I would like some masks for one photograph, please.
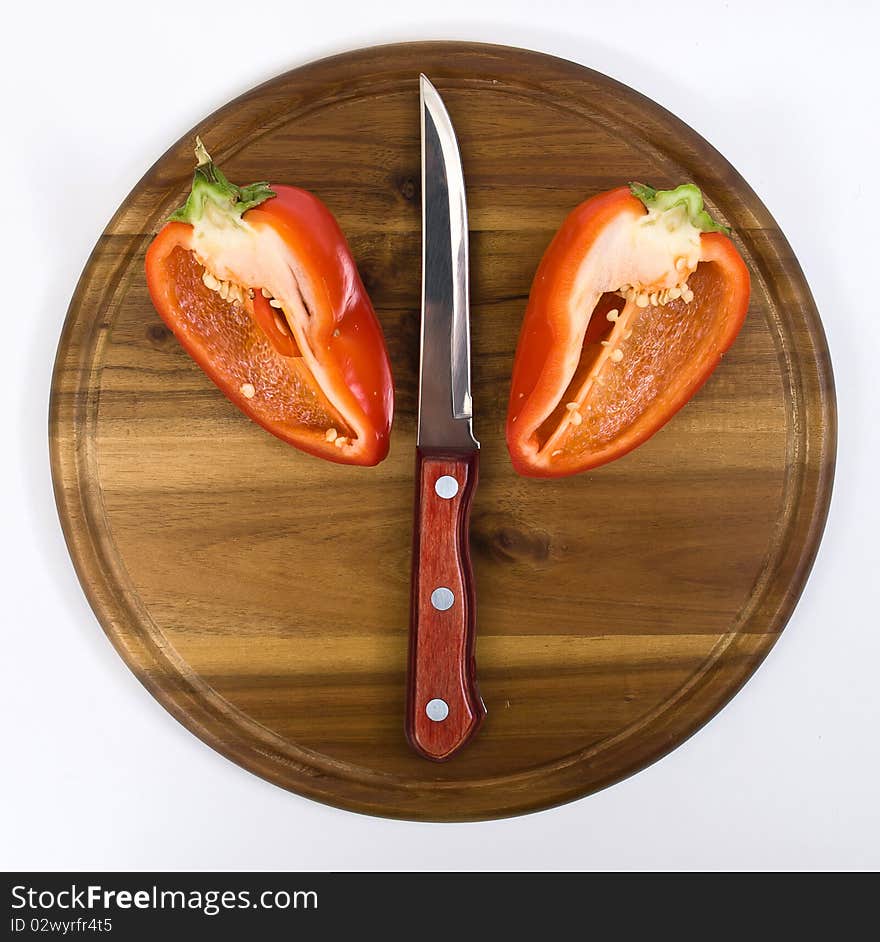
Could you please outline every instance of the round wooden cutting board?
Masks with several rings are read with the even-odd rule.
[[[725,704],[765,657],[793,610],[817,549],[830,496],[835,446],[835,405],[830,361],[819,318],[792,250],[765,208],[733,168],[690,128],[639,94],[580,65],[522,50],[457,42],[376,47],[317,62],[274,79],[223,108],[195,128],[232,181],[266,180],[306,187],[327,203],[345,231],[385,331],[396,381],[396,411],[390,456],[375,470],[337,466],[306,456],[263,432],[226,400],[180,348],[151,307],[142,264],[149,241],[189,189],[193,134],[179,141],[136,186],[102,235],[76,290],[59,344],[50,414],[52,468],[61,520],[81,582],[104,629],[129,667],[176,718],[215,749],[258,775],[305,796],[356,811],[412,819],[473,820],[536,810],[588,794],[645,766],[682,742]],[[742,334],[706,386],[670,424],[635,452],[596,471],[554,482],[519,478],[507,459],[503,424],[516,339],[536,264],[564,216],[582,199],[632,179],[665,188],[689,180],[702,187],[712,212],[728,224],[753,276],[752,304]],[[420,201],[418,75],[425,71],[445,99],[459,137],[470,205],[474,431],[482,443],[481,476],[471,524],[477,593],[477,668],[488,716],[477,738],[449,763],[434,765],[409,750],[404,732],[420,297]]]

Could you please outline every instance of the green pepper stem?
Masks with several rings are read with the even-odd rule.
[[[192,187],[185,203],[169,217],[169,221],[178,221],[196,225],[209,210],[215,216],[226,217],[228,222],[237,225],[246,211],[257,206],[276,195],[267,182],[258,182],[242,188],[230,183],[213,161],[201,139],[197,135],[194,148],[197,164],[194,173]]]
[[[197,166],[213,163],[212,159],[198,134],[195,139],[195,154],[197,162]]]
[[[728,235],[731,229],[714,221],[705,208],[702,193],[696,185],[691,183],[683,184],[671,190],[657,190],[645,184],[633,182],[628,185],[631,193],[641,201],[650,212],[662,213],[681,206],[685,211],[692,225],[704,232],[721,232]]]

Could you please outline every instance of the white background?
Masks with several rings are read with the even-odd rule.
[[[880,863],[880,732],[880,626],[877,621],[880,334],[878,207],[878,9],[877,2],[761,2],[454,0],[422,5],[404,2],[151,2],[147,4],[17,4],[4,15],[1,258],[7,286],[2,322],[4,381],[2,488],[2,665],[3,772],[0,776],[0,866],[10,869],[349,869],[876,868]],[[237,768],[187,733],[144,691],[110,647],[85,601],[64,548],[52,497],[46,438],[48,388],[56,341],[75,282],[98,235],[126,193],[166,147],[207,113],[258,82],[314,58],[368,44],[424,38],[480,40],[532,47],[584,63],[627,83],[672,110],[721,150],[750,182],[786,232],[806,272],[826,327],[835,367],[840,419],[838,472],[830,520],[814,572],[789,627],[765,663],[734,702],[684,746],[642,773],[593,797],[548,812],[486,824],[432,825],[393,822],[341,812],[288,794]]]

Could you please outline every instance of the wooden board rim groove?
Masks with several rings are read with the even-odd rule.
[[[640,94],[573,63],[527,51],[465,43],[426,43],[376,47],[321,60],[264,83],[208,117],[194,131],[220,124],[243,106],[292,75],[344,67],[347,71],[383,61],[401,62],[415,54],[443,60],[447,84],[467,87],[490,79],[471,77],[452,61],[454,53],[484,64],[489,61],[543,65],[560,82],[588,81],[617,89],[656,121],[676,128],[675,143],[708,159],[707,181],[724,174],[731,182],[727,188],[705,184],[714,193],[730,193],[729,199],[716,202],[729,220],[746,211],[763,223],[754,233],[746,224],[737,229],[750,257],[761,262],[762,283],[776,295],[775,311],[785,310],[780,286],[758,241],[766,234],[787,259],[787,285],[798,302],[810,349],[790,352],[774,334],[778,355],[784,357],[799,433],[789,437],[790,444],[817,452],[787,465],[787,502],[801,506],[803,512],[786,520],[786,531],[804,530],[799,545],[786,547],[795,557],[787,586],[769,615],[772,626],[766,646],[736,681],[722,690],[688,727],[677,730],[672,740],[630,768],[610,770],[584,787],[577,778],[560,785],[552,795],[519,792],[530,782],[587,762],[610,744],[665,712],[668,700],[610,738],[542,766],[467,782],[406,781],[374,770],[348,766],[289,743],[236,710],[236,722],[253,727],[254,742],[230,739],[224,699],[200,680],[187,675],[187,666],[172,650],[163,650],[161,634],[147,611],[135,612],[120,580],[115,585],[103,563],[105,546],[96,538],[113,539],[94,516],[102,506],[100,490],[90,495],[88,467],[89,423],[96,418],[98,389],[87,383],[88,395],[72,396],[62,390],[63,375],[76,351],[73,334],[85,331],[90,343],[81,344],[81,357],[99,347],[106,329],[99,318],[82,317],[89,273],[105,241],[121,235],[133,244],[144,243],[179,191],[178,184],[166,185],[166,198],[148,218],[147,233],[113,231],[124,219],[141,183],[120,207],[89,259],[71,303],[59,345],[53,378],[49,420],[52,472],[60,519],[83,589],[112,643],[145,686],[180,722],[221,753],[275,783],[321,801],[365,813],[430,820],[475,820],[527,812],[569,801],[640,770],[691,735],[734,695],[768,652],[794,608],[815,557],[827,513],[833,477],[836,417],[831,367],[821,323],[799,267],[783,235],[751,189],[720,155],[683,123]],[[450,811],[448,805],[439,808],[433,794],[495,788],[500,783],[508,789],[492,806]],[[785,561],[786,532],[779,532],[760,574],[769,582]],[[417,801],[394,805],[378,802],[366,780],[372,780],[383,789],[416,794]],[[192,131],[163,155],[144,179],[189,147]],[[711,685],[693,678],[669,699],[699,694]],[[332,775],[362,787],[340,798]],[[563,104],[539,85],[534,88],[555,107],[573,108],[574,96]],[[104,287],[102,303],[117,295],[123,271],[118,280]],[[731,629],[713,648],[733,644],[740,633]],[[154,629],[155,637],[143,637],[132,627],[138,623]],[[710,675],[718,661],[708,658],[698,676]],[[236,152],[233,146],[217,150],[220,160]],[[754,596],[752,609],[767,603],[764,593]],[[651,156],[672,162],[668,148]],[[176,662],[176,677],[169,677],[168,663]],[[734,191],[738,199],[739,213],[732,203]],[[289,112],[277,121],[290,121]]]

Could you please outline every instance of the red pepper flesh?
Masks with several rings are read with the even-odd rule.
[[[506,430],[507,444],[516,471],[530,477],[558,477],[577,473],[619,458],[649,438],[675,414],[705,382],[736,337],[748,308],[750,281],[747,268],[732,242],[702,209],[702,197],[692,184],[660,193],[635,184],[598,195],[577,207],[565,220],[544,255],[534,278],[515,358]]]
[[[196,150],[201,159],[190,200],[161,230],[148,249],[146,260],[147,283],[155,308],[187,352],[234,404],[274,435],[308,453],[339,463],[374,465],[387,455],[393,408],[393,387],[387,352],[381,329],[343,234],[330,211],[316,196],[295,187],[257,185],[242,190],[227,182],[203,151]]]

